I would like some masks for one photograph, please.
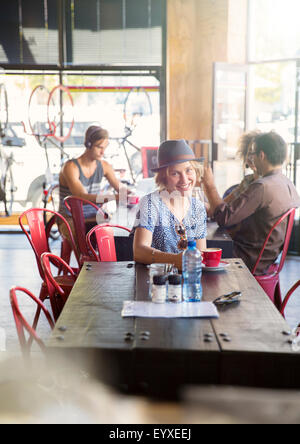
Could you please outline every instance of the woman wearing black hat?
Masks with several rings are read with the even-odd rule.
[[[138,262],[148,264],[155,263],[172,263],[180,270],[182,266],[182,239],[196,240],[198,250],[206,249],[206,225],[207,217],[204,203],[192,196],[193,189],[199,180],[198,165],[204,159],[196,159],[194,153],[184,140],[168,140],[161,144],[158,151],[158,167],[152,170],[156,173],[156,182],[159,188],[158,190],[145,196],[141,199],[132,234],[134,233],[134,259]]]

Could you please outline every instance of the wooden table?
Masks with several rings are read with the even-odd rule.
[[[48,343],[49,351],[67,353],[82,366],[89,363],[94,372],[104,381],[132,392],[140,392],[161,396],[175,395],[184,384],[221,384],[281,388],[299,388],[300,352],[293,351],[284,332],[290,329],[275,307],[252,276],[241,260],[229,259],[230,267],[221,272],[203,272],[203,300],[210,301],[223,294],[239,289],[242,293],[242,301],[219,310],[220,316],[219,320],[199,319],[169,319],[121,318],[121,312],[124,300],[147,300],[149,291],[148,270],[144,265],[125,262],[119,263],[91,263],[91,269],[83,268]]]
[[[214,222],[208,222],[207,227],[207,246],[210,248],[222,248],[224,258],[233,258],[233,240],[225,229],[221,228]],[[133,261],[133,237],[129,237],[125,232],[121,232],[123,233],[115,236],[116,249],[117,257],[118,261]]]

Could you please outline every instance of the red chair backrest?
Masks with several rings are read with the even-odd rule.
[[[294,221],[295,213],[296,209],[292,208],[279,218],[279,220],[274,224],[266,238],[257,260],[251,274],[255,275],[255,272],[270,238],[275,228],[279,225],[287,218],[289,218],[287,225],[286,233],[283,245],[282,253],[279,265],[273,270],[274,274],[279,274],[284,264],[288,249]]]
[[[113,228],[123,229],[128,232],[132,231],[125,227],[117,225],[106,224],[102,224],[96,226],[90,230],[86,237],[88,245],[93,254],[95,258],[98,262],[103,261],[101,262],[117,261],[114,236],[114,232]],[[92,245],[91,238],[95,234],[98,250],[98,254]]]
[[[75,229],[78,245],[80,252],[85,256],[91,256],[86,240],[86,230],[84,214],[83,207],[85,205],[89,205],[99,212],[105,219],[106,215],[97,205],[92,202],[85,199],[74,196],[68,196],[63,200],[69,212],[71,213]]]
[[[73,270],[63,259],[56,255],[51,253],[43,253],[41,257],[41,262],[49,295],[51,305],[53,314],[55,321],[57,320],[64,305],[67,299],[69,294],[60,286],[58,281],[54,277],[52,273],[51,264],[55,265],[55,266],[63,271],[64,279],[67,274],[71,275],[74,279],[74,284],[76,279],[76,275]],[[61,296],[60,297],[60,301],[58,300],[57,295]]]
[[[76,254],[76,249],[75,244],[72,233],[70,227],[68,223],[64,217],[58,213],[52,210],[45,209],[39,208],[35,208],[24,211],[19,218],[19,223],[22,230],[25,234],[28,239],[33,250],[35,254],[38,267],[41,278],[44,280],[44,274],[43,269],[41,263],[41,255],[45,252],[51,252],[48,241],[48,234],[50,229],[49,225],[46,230],[44,219],[45,214],[51,214],[56,217],[52,219],[52,225],[55,221],[55,218],[62,220],[65,224],[68,230],[74,253]],[[27,219],[27,223],[29,227],[29,234],[25,227],[26,224],[25,219]],[[79,263],[79,259],[76,255],[78,263]]]
[[[24,357],[27,358],[29,357],[32,340],[36,341],[42,350],[45,351],[45,347],[44,343],[37,334],[35,330],[30,325],[26,319],[25,319],[20,310],[17,296],[16,292],[22,292],[28,295],[37,305],[44,313],[49,324],[51,329],[55,328],[54,327],[54,322],[50,314],[47,309],[41,301],[27,289],[22,287],[14,287],[10,289],[10,301],[16,326],[18,336],[22,352]],[[25,334],[25,330],[29,334],[29,338],[27,341]]]
[[[40,259],[42,253],[50,250],[48,240],[46,234],[44,219],[44,212],[37,209],[31,209],[24,212],[19,218],[19,223],[23,231],[27,237],[36,256],[37,263],[40,274],[42,279],[44,278],[43,273],[41,266]],[[29,234],[24,226],[25,222],[26,217],[29,228]]]
[[[300,280],[298,280],[290,289],[286,295],[280,307],[280,312],[284,317],[284,312],[289,299],[294,292],[300,285]]]

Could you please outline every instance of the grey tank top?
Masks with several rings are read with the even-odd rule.
[[[72,162],[75,163],[79,170],[79,179],[88,194],[96,194],[100,193],[101,186],[101,182],[104,175],[103,168],[101,162],[97,160],[97,167],[93,175],[88,178],[84,175],[80,165],[77,159],[71,159]],[[71,216],[64,203],[64,198],[72,194],[68,187],[60,185],[59,190],[60,201],[59,208],[59,213],[65,216]],[[83,206],[84,213],[84,217],[87,218],[94,217],[96,214],[96,209],[89,205]]]

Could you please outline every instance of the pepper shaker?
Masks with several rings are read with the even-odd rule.
[[[168,300],[169,302],[178,303],[182,302],[182,279],[181,275],[177,274],[170,274],[168,278],[169,285],[168,286]]]

